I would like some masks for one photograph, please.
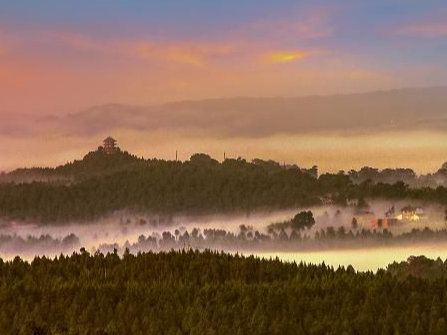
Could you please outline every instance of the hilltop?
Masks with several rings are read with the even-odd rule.
[[[28,183],[36,181],[39,182],[57,182],[61,183],[74,182],[94,177],[105,176],[124,170],[130,170],[146,166],[150,161],[140,158],[125,151],[118,150],[113,155],[109,155],[100,148],[98,150],[92,151],[86,154],[82,159],[69,162],[63,165],[52,168],[43,168],[39,167],[29,168],[20,168],[15,170],[0,177],[0,182]]]
[[[349,199],[379,198],[392,199],[406,199],[445,204],[447,197],[447,189],[442,186],[436,188],[418,187],[411,188],[401,179],[417,181],[421,178],[407,169],[381,171],[369,168],[343,173],[318,175],[318,168],[305,169],[294,166],[285,166],[276,162],[257,159],[249,162],[241,158],[218,161],[205,154],[195,154],[187,162],[139,158],[116,147],[110,152],[100,147],[95,151],[91,152],[82,159],[54,168],[19,169],[2,177],[4,182],[0,184],[0,220],[9,221],[49,223],[83,222],[97,219],[121,210],[156,213],[165,215],[186,214],[194,215],[224,213],[247,212],[263,209],[286,209],[325,204],[346,206]]]

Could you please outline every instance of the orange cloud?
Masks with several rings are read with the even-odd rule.
[[[430,38],[447,37],[447,22],[436,22],[434,23],[419,24],[411,25],[407,26],[397,30],[396,33],[398,35],[421,37]]]
[[[195,66],[203,66],[214,58],[229,55],[236,49],[231,45],[215,45],[195,41],[189,42],[185,41],[163,42],[147,39],[134,40],[118,39],[100,40],[85,35],[68,32],[45,32],[41,35],[46,39],[53,42],[64,45],[76,50],[104,53],[105,54],[137,58],[145,60],[151,60],[161,62],[168,62],[185,64]]]
[[[268,54],[264,56],[264,60],[268,62],[277,63],[288,63],[300,60],[308,56],[310,54],[309,53],[302,51],[283,52],[277,51],[278,52],[273,52]]]
[[[162,42],[155,40],[148,39],[130,40],[123,39],[97,40],[85,35],[75,34],[68,32],[45,32],[42,36],[59,44],[65,45],[76,50],[103,53],[108,55],[123,56],[164,63],[174,63],[200,67],[226,58],[235,56],[241,61],[254,60],[259,58],[259,54],[264,62],[277,63],[287,63],[297,61],[321,51],[305,51],[301,50],[269,51],[271,48],[268,43],[261,43],[249,41],[241,42],[225,42],[218,44],[213,44],[208,42],[196,41],[172,41]]]
[[[305,41],[288,46],[289,40],[279,41],[272,35],[261,37],[265,31],[259,33],[260,39],[250,38],[254,33],[241,31],[240,35],[226,38],[217,42],[205,40],[161,40],[153,38],[127,38],[117,37],[103,38],[69,32],[29,32],[17,38],[17,43],[6,56],[1,58],[0,71],[0,111],[12,111],[48,113],[61,113],[78,110],[89,106],[110,102],[145,104],[176,100],[209,98],[225,96],[259,96],[308,94],[366,90],[378,88],[378,79],[368,73],[350,73],[349,78],[363,80],[347,80],[346,73],[356,68],[348,67],[345,57],[334,67],[330,61],[335,55],[333,50],[329,52]],[[281,27],[296,27],[295,33],[304,39],[324,35],[324,29],[312,31],[312,23],[292,25],[290,21]],[[296,64],[293,69],[286,64]],[[363,64],[357,64],[361,69]]]
[[[232,30],[227,31],[219,42],[178,40],[161,40],[152,38],[130,39],[123,38],[117,39],[100,39],[89,36],[68,32],[49,32],[45,33],[46,38],[65,45],[77,50],[100,52],[105,54],[131,57],[151,61],[189,65],[195,67],[200,67],[218,61],[224,61],[230,59],[234,62],[252,62],[257,60],[261,57],[264,62],[285,63],[296,61],[311,55],[308,51],[290,49],[286,46],[291,42],[295,45],[297,41],[305,42],[311,40],[323,38],[332,34],[334,30],[329,24],[330,8],[319,7],[305,13],[299,12],[285,18],[265,19],[245,23]],[[286,49],[276,51],[279,45]]]
[[[230,55],[235,51],[235,47],[228,45],[215,45],[196,43],[184,43],[184,42],[172,44],[159,44],[148,41],[144,41],[140,42],[127,42],[123,43],[121,49],[140,58],[186,64],[196,66],[202,66],[209,62],[213,59],[218,57]]]

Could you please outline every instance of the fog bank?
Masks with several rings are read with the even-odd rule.
[[[181,216],[169,217],[140,213],[120,212],[96,222],[55,226],[23,225],[12,222],[3,223],[0,229],[0,256],[4,259],[11,259],[18,255],[28,260],[38,255],[55,256],[61,253],[69,254],[84,247],[91,252],[98,250],[111,253],[116,248],[120,253],[129,246],[133,251],[166,250],[173,248],[196,247],[194,243],[184,243],[178,240],[188,231],[190,235],[195,228],[199,237],[209,238],[208,230],[224,231],[233,236],[228,239],[198,244],[205,248],[211,248],[228,252],[238,252],[257,255],[261,257],[278,257],[286,261],[301,261],[315,263],[324,262],[333,266],[353,264],[357,270],[375,270],[395,261],[405,260],[410,255],[424,254],[431,258],[447,258],[447,240],[443,234],[437,239],[419,239],[418,234],[401,240],[396,237],[410,232],[414,229],[423,230],[426,226],[434,231],[445,229],[444,207],[438,206],[424,206],[426,218],[420,222],[407,222],[387,228],[393,235],[393,241],[387,241],[378,235],[379,239],[370,237],[347,240],[329,239],[312,242],[321,231],[333,228],[337,232],[342,226],[346,232],[351,230],[356,234],[365,231],[382,231],[383,229],[371,226],[368,222],[362,223],[359,218],[359,227],[352,228],[352,217],[361,215],[355,207],[340,208],[335,206],[320,207],[250,213],[194,217]],[[312,210],[316,221],[314,227],[302,231],[296,245],[291,241],[284,242],[277,235],[273,240],[254,246],[251,242],[247,244],[239,239],[242,227],[253,234],[259,233],[261,238],[271,236],[267,228],[271,224],[290,220],[299,210]],[[393,205],[398,212],[407,205],[419,206],[419,203],[375,201],[370,203],[368,211],[381,218]],[[164,236],[168,231],[171,236]],[[173,239],[173,245],[168,239]]]

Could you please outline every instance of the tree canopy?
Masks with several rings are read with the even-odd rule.
[[[251,163],[241,159],[227,159],[221,163],[204,154],[193,155],[189,161],[145,160],[121,151],[111,155],[99,151],[88,154],[84,159],[53,169],[19,170],[2,177],[5,182],[0,183],[0,219],[46,223],[50,222],[91,221],[124,209],[129,210],[162,214],[207,214],[227,212],[246,212],[264,209],[299,208],[327,203],[345,206],[348,199],[382,198],[395,200],[412,199],[447,204],[447,188],[412,188],[400,181],[393,184],[363,182],[355,184],[347,174],[324,174],[316,177],[316,168],[308,170],[257,160]]]
[[[291,225],[292,229],[295,229],[300,231],[304,229],[310,229],[315,224],[315,220],[312,212],[310,211],[302,211],[294,216],[294,217],[291,221]]]
[[[210,252],[189,251],[133,254],[127,253],[121,258],[115,253],[92,255],[83,250],[70,256],[61,256],[53,260],[37,257],[30,264],[17,258],[10,262],[0,261],[0,333],[6,335],[31,334],[35,335],[92,334],[125,335],[154,334],[158,335],[185,334],[270,334],[327,335],[354,334],[377,335],[388,334],[417,335],[421,334],[436,335],[446,334],[447,280],[431,280],[409,276],[398,279],[383,269],[377,273],[356,273],[352,267],[335,269],[322,265],[306,265]]]

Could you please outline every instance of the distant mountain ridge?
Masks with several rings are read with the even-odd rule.
[[[447,87],[435,87],[433,88],[415,88],[346,95],[318,96],[279,98],[252,98],[248,97],[213,99],[194,101],[183,101],[151,106],[136,106],[116,104],[110,104],[94,107],[85,111],[61,117],[32,117],[31,121],[24,116],[15,116],[8,125],[0,125],[0,131],[6,134],[33,134],[50,131],[76,135],[95,135],[122,129],[141,131],[172,130],[185,129],[207,131],[223,135],[256,137],[277,134],[295,134],[326,131],[341,132],[387,130],[423,129],[442,130],[447,129]]]

